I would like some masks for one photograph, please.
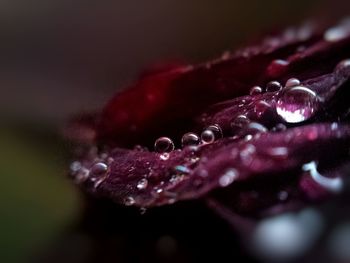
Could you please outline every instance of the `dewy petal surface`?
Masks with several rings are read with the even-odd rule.
[[[90,150],[81,152],[71,167],[71,174],[76,183],[85,191],[96,197],[110,199],[124,206],[151,207],[174,203],[183,200],[208,199],[239,214],[261,215],[269,211],[281,211],[285,208],[321,200],[341,190],[341,182],[346,175],[345,168],[349,162],[350,134],[349,118],[350,114],[350,47],[350,34],[338,39],[331,38],[327,29],[305,25],[299,28],[291,28],[279,35],[269,37],[255,45],[224,56],[217,60],[197,65],[176,65],[167,69],[145,74],[135,84],[115,96],[91,122],[86,120],[83,124],[87,127]],[[179,148],[182,135],[195,131],[200,139],[200,132],[207,126],[217,128],[218,137],[214,135],[215,129],[206,132],[214,138],[195,146]],[[158,153],[147,149],[157,138],[166,136],[172,138],[176,149],[172,151]],[[338,27],[350,28],[350,24],[342,23]]]

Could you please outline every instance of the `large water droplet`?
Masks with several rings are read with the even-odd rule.
[[[319,101],[316,93],[306,87],[302,86],[296,86],[284,90],[280,96],[276,104],[276,109],[277,113],[285,122],[290,123],[297,123],[302,122],[307,120],[313,116],[317,110],[319,106]]]
[[[146,189],[148,185],[148,180],[145,178],[141,179],[137,184],[137,188],[140,190]]]
[[[269,82],[266,86],[266,92],[274,92],[278,91],[282,89],[282,84],[281,86],[280,82],[276,81],[273,81]]]
[[[182,146],[182,147],[191,146],[195,146],[199,144],[200,143],[200,139],[198,135],[194,133],[190,132],[183,135],[181,140]]]
[[[250,89],[249,94],[252,96],[257,95],[262,93],[263,91],[261,87],[259,86],[254,86]]]
[[[170,138],[166,137],[159,137],[155,142],[154,147],[156,152],[160,153],[169,152],[173,151],[175,147],[173,142]]]

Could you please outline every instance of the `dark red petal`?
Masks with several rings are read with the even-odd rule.
[[[295,53],[299,46],[309,46],[321,39],[321,34],[308,25],[300,28],[290,28],[280,35],[267,38],[258,45],[243,49],[232,55],[226,55],[220,59],[195,66],[183,66],[169,71],[151,75],[142,78],[125,91],[118,94],[111,100],[105,108],[101,117],[98,132],[100,140],[109,141],[121,146],[130,146],[141,143],[146,145],[159,136],[166,134],[170,136],[179,136],[193,124],[193,117],[211,104],[246,94],[251,86],[264,83],[274,77],[283,73],[287,68],[278,71],[274,65],[277,59],[285,58]],[[270,75],[271,68],[282,73]],[[268,67],[270,70],[266,73]]]
[[[268,193],[270,188],[277,187],[277,190],[283,191],[283,187],[293,187],[292,191],[302,199],[301,193],[308,190],[296,187],[294,182],[298,182],[302,172],[302,165],[314,161],[319,163],[323,170],[337,167],[347,159],[350,145],[350,126],[337,126],[329,124],[302,126],[279,133],[265,133],[249,141],[229,139],[224,139],[209,145],[204,145],[194,152],[188,148],[182,151],[171,152],[169,156],[145,151],[115,149],[103,157],[94,157],[84,161],[83,166],[92,171],[95,164],[101,162],[110,163],[107,172],[100,177],[90,175],[85,181],[81,183],[84,188],[95,195],[110,198],[121,204],[134,205],[141,207],[156,206],[175,202],[180,200],[197,198],[210,193],[223,202],[229,202],[229,206],[242,212],[252,210],[244,190],[247,185],[259,193]],[[263,198],[265,205],[272,205],[271,199]],[[332,158],[329,158],[329,148],[332,148]],[[254,201],[255,196],[251,202],[256,206],[259,202]],[[265,182],[275,182],[271,185]],[[275,194],[274,190],[271,194]]]

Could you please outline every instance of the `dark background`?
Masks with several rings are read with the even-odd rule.
[[[69,146],[60,137],[61,127],[71,115],[82,112],[88,112],[98,109],[118,90],[130,83],[142,69],[153,63],[171,60],[184,60],[190,62],[198,62],[218,56],[225,50],[229,50],[257,37],[267,31],[282,28],[287,25],[297,24],[314,17],[324,19],[340,17],[349,13],[348,1],[306,0],[283,1],[275,0],[224,0],[220,1],[198,0],[110,1],[6,0],[0,2],[0,119],[0,262],[26,262],[35,255],[40,254],[56,240],[67,227],[77,221],[82,210],[82,202],[79,194],[64,176],[69,162]]]

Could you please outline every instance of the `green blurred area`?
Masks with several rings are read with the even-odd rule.
[[[1,180],[0,189],[0,262],[28,262],[37,253],[39,254],[55,240],[65,228],[74,222],[79,212],[79,202],[78,197],[70,182],[64,177],[64,167],[63,148],[58,141],[53,140],[50,144],[43,145],[28,137],[9,129],[2,129],[0,133],[0,176]]]

